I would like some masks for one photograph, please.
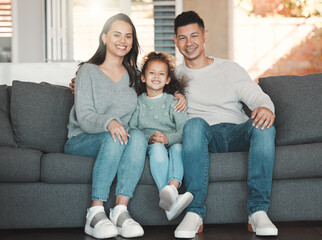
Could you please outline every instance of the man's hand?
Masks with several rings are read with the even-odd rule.
[[[150,137],[149,142],[149,144],[158,142],[164,145],[167,145],[168,143],[168,139],[166,135],[161,132],[157,131]]]
[[[255,109],[254,109],[251,115],[251,119],[254,119],[253,124],[251,124],[257,128],[261,127],[262,125],[261,130],[264,130],[265,128],[269,129],[273,124],[275,119],[275,114],[267,108],[265,107],[260,107]]]
[[[186,99],[184,95],[180,93],[178,93],[174,95],[174,99],[178,100],[178,102],[174,108],[175,111],[181,112],[185,112],[187,108],[187,103]]]
[[[111,134],[111,135],[115,143],[116,141],[115,134],[121,144],[123,145],[123,140],[126,146],[128,142],[128,137],[130,137],[130,136],[122,125],[123,124],[121,124],[115,120],[112,120],[108,126],[108,129]]]
[[[72,92],[73,95],[74,93],[74,87],[76,78],[72,78],[70,84],[69,83],[70,89]]]

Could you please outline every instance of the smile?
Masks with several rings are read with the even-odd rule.
[[[155,84],[160,84],[162,82],[158,80],[152,80],[152,83]]]
[[[195,47],[190,49],[185,49],[186,52],[191,53],[197,49],[199,47]]]
[[[126,46],[120,46],[118,45],[115,47],[121,50],[125,50],[126,48]]]

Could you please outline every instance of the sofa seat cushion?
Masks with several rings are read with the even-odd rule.
[[[9,108],[10,108],[8,88],[6,85],[0,85],[0,146],[4,146],[17,147],[17,145],[15,141],[12,129],[9,117],[10,113]]]
[[[314,143],[310,144],[306,144],[285,146],[280,146],[276,147],[273,177],[274,180],[310,178],[317,178],[322,177],[322,162],[321,158],[322,154],[322,143]],[[248,159],[248,152],[233,152],[229,153],[210,153],[209,174],[209,182],[220,181],[247,181],[248,165],[247,167]]]
[[[42,84],[27,82],[13,81],[12,87],[11,104],[11,118],[14,135],[17,143],[19,147],[37,149],[47,153],[48,152],[63,152],[64,145],[67,139],[67,127],[69,120],[69,113],[72,106],[74,98],[69,88],[45,83],[40,83]]]
[[[77,156],[59,153],[50,153],[48,154],[44,154],[41,163],[41,181],[47,183],[62,183],[66,184],[67,183],[87,184],[92,182],[92,170],[95,162],[95,158]]]
[[[270,96],[275,106],[276,112],[275,110],[276,118],[275,122],[276,130],[276,141],[277,145],[284,145],[308,143],[318,142],[322,142],[322,78],[322,73],[299,76],[279,76],[263,78],[259,80],[260,85],[264,92]]]
[[[0,147],[0,182],[38,182],[40,179],[40,162],[42,155],[41,151],[36,150],[15,148],[5,147]]]

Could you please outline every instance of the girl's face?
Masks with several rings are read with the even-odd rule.
[[[109,30],[107,34],[102,34],[102,40],[106,45],[106,51],[110,54],[117,56],[123,57],[131,50],[133,43],[133,39],[132,28],[130,24],[126,22],[120,20],[116,20],[111,26],[111,29]]]
[[[165,85],[169,83],[171,79],[168,75],[168,69],[167,64],[161,61],[157,60],[152,60],[154,61],[149,62],[144,75],[141,75],[141,80],[146,83],[147,95],[150,97],[156,96],[162,93]]]

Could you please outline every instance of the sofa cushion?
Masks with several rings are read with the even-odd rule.
[[[0,147],[0,182],[36,182],[40,180],[40,161],[42,154],[40,151],[36,150],[25,149],[6,147]]]
[[[11,117],[13,130],[17,144],[23,148],[29,148],[38,149],[44,152],[63,152],[64,145],[67,138],[67,127],[69,120],[69,113],[73,103],[73,96],[69,88],[45,83],[40,84],[28,82],[13,81],[11,101]]]
[[[92,172],[95,161],[95,158],[77,156],[59,153],[49,153],[44,155],[41,162],[41,181],[48,183],[64,183],[64,184],[68,183],[87,184],[92,182]]]
[[[276,130],[276,145],[282,145],[299,144],[303,143],[322,142],[322,78],[322,73],[317,74],[312,74],[301,76],[280,76],[263,78],[259,79],[260,85],[264,92],[270,96],[275,106],[276,112],[276,118],[275,122]]]
[[[17,145],[14,139],[14,137],[9,117],[10,116],[9,109],[10,104],[9,103],[9,98],[8,87],[5,85],[0,85],[0,136],[0,146],[6,146],[17,147]]]

